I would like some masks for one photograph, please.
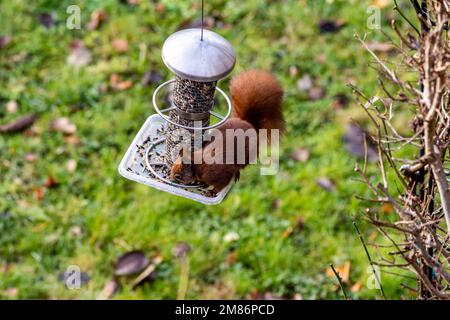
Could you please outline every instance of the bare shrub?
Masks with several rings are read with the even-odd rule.
[[[373,182],[373,178],[367,175],[367,158],[362,169],[357,165],[355,170],[360,173],[362,180],[370,189],[374,196],[367,200],[385,205],[389,204],[395,211],[395,218],[379,215],[376,210],[366,209],[365,216],[390,242],[393,251],[388,255],[385,254],[377,264],[383,267],[399,268],[412,271],[416,275],[419,285],[417,291],[418,299],[450,299],[450,248],[449,244],[450,230],[450,193],[448,176],[450,120],[449,111],[449,81],[450,53],[448,33],[448,22],[450,18],[450,0],[409,0],[417,17],[417,21],[410,21],[397,5],[400,19],[404,19],[410,26],[410,32],[402,31],[394,20],[391,24],[399,39],[398,49],[400,56],[391,61],[384,61],[373,52],[363,39],[358,38],[367,51],[372,55],[378,69],[380,87],[384,93],[382,97],[366,95],[356,87],[352,87],[375,129],[368,139],[376,144],[378,151],[378,166],[380,170],[381,182]],[[413,133],[407,137],[394,124],[394,119],[399,114],[412,109],[410,124]],[[397,156],[407,149],[416,151],[404,153],[416,155],[406,159]]]

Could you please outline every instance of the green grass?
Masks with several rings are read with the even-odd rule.
[[[18,298],[95,298],[113,275],[113,263],[119,255],[131,249],[143,249],[150,257],[159,253],[165,260],[158,266],[154,281],[135,290],[131,289],[130,281],[123,280],[121,289],[115,298],[175,299],[179,280],[179,264],[170,251],[181,240],[191,245],[188,298],[248,298],[254,290],[290,298],[297,294],[306,299],[342,299],[335,278],[327,276],[325,271],[331,262],[337,266],[351,261],[350,282],[363,284],[361,290],[351,293],[353,298],[381,298],[380,291],[367,288],[369,265],[351,222],[366,208],[354,196],[367,194],[366,187],[353,181],[355,159],[345,152],[341,140],[345,125],[351,116],[362,117],[355,100],[345,111],[335,111],[330,106],[336,93],[352,94],[345,84],[353,79],[365,92],[377,93],[376,72],[368,66],[370,59],[353,36],[367,32],[366,25],[368,1],[253,1],[215,0],[207,1],[207,12],[219,15],[229,27],[217,30],[235,46],[239,58],[234,74],[249,68],[269,69],[278,76],[285,89],[285,111],[289,130],[282,143],[280,171],[276,176],[260,176],[258,167],[247,168],[224,202],[216,206],[206,206],[160,192],[124,179],[117,172],[117,167],[129,144],[151,111],[150,99],[156,85],[144,87],[139,82],[146,70],[157,70],[166,79],[172,77],[161,61],[160,53],[163,42],[184,21],[197,18],[200,11],[192,6],[193,1],[161,1],[165,9],[162,13],[155,10],[155,1],[141,1],[140,6],[128,7],[117,0],[67,1],[35,0],[1,1],[0,8],[0,34],[12,33],[12,43],[0,51],[0,123],[6,123],[19,115],[32,111],[40,114],[36,126],[40,133],[32,137],[21,134],[0,135],[0,297],[8,298],[4,290],[18,288]],[[73,39],[82,39],[93,55],[92,64],[77,71],[66,62]],[[68,290],[57,276],[75,263],[92,279],[79,290]],[[76,125],[81,145],[68,144],[62,135],[49,130],[51,121],[65,115]],[[327,92],[323,99],[312,102],[297,90],[296,83],[303,74],[310,74]],[[101,93],[98,88],[107,83],[113,72],[134,83],[130,90]],[[382,274],[382,284],[389,298],[410,297],[400,287],[401,278]],[[66,7],[77,3],[81,8],[83,29],[66,30]],[[343,19],[347,25],[336,34],[320,34],[317,27],[319,19]],[[109,19],[97,30],[88,32],[85,27],[92,11],[100,8],[106,10]],[[312,157],[305,163],[293,162],[288,154],[298,146],[309,148]],[[36,14],[49,11],[58,17],[56,26],[48,30],[38,23]],[[35,199],[34,190],[45,183],[48,176],[54,177],[58,183],[57,188],[46,189],[42,200]],[[116,53],[110,45],[114,38],[127,38],[130,48],[127,53]],[[326,192],[316,184],[316,178],[326,176],[336,182],[335,192]],[[283,238],[284,231],[294,225],[298,216],[304,219],[304,229]],[[16,100],[20,106],[19,114],[9,114],[3,109],[8,100]],[[223,238],[229,232],[239,233],[239,240],[228,244]],[[365,237],[373,236],[374,231],[362,221],[358,220]],[[229,266],[225,258],[233,248],[237,252],[236,261]],[[78,165],[74,173],[67,172],[66,163],[74,158]],[[38,154],[37,162],[25,161],[27,153]],[[387,16],[390,6],[383,11],[383,28],[388,28]],[[369,38],[384,41],[381,34],[371,31]],[[289,70],[295,64],[299,74],[291,77]],[[274,209],[272,203],[278,199],[281,205]],[[228,90],[228,80],[219,85]]]

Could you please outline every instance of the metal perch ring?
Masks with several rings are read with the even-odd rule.
[[[162,138],[152,143],[147,149],[144,156],[145,163],[148,170],[155,176],[159,179],[168,184],[172,186],[183,188],[199,188],[202,186],[196,185],[187,185],[179,184],[175,183],[170,180],[163,177],[153,169],[152,165],[157,165],[168,166],[164,163],[150,163],[149,160],[149,154],[152,149],[157,145],[165,141],[166,139],[167,138]]]
[[[153,100],[152,98],[153,105],[157,113],[166,121],[178,127],[190,130],[207,130],[212,129],[221,125],[228,119],[231,114],[232,109],[232,105],[231,101],[225,92],[216,86],[216,90],[224,97],[227,102],[228,110],[226,115],[224,116],[212,111],[208,111],[211,115],[220,119],[221,121],[213,125],[205,127],[191,127],[180,124],[173,121],[168,117],[163,114],[166,112],[176,109],[176,107],[171,107],[161,110],[159,108],[157,102],[157,96],[161,89],[176,81],[176,79],[172,79],[160,85],[155,91],[153,95]]]

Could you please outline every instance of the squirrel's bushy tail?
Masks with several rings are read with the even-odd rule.
[[[256,130],[263,129],[279,129],[281,133],[284,129],[284,120],[282,112],[282,107],[283,89],[275,77],[271,74],[267,72],[258,70],[248,70],[236,76],[231,83],[231,95],[233,103],[233,117],[237,117],[250,123]]]

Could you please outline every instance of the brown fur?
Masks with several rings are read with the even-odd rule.
[[[276,79],[269,73],[257,70],[250,70],[239,75],[231,81],[231,93],[234,109],[232,117],[219,127],[213,130],[219,130],[223,135],[223,147],[227,142],[226,129],[254,130],[263,129],[284,129],[284,121],[281,107],[283,91]],[[258,141],[252,141],[246,136],[245,149],[245,163],[237,165],[237,138],[234,139],[234,164],[226,164],[226,150],[222,148],[217,148],[213,141],[207,144],[200,150],[191,155],[183,153],[175,162],[171,169],[171,179],[176,180],[185,184],[195,181],[203,182],[214,187],[212,192],[217,193],[227,185],[234,176],[236,181],[239,177],[239,171],[254,159],[249,158],[258,145]],[[204,163],[198,164],[193,163],[196,156],[213,155],[223,158],[223,164],[208,164]]]
[[[271,74],[267,72],[258,70],[249,70],[242,73],[233,79],[231,83],[231,95],[234,109],[233,116],[247,121],[253,125],[256,130],[263,129],[275,129],[284,130],[284,119],[281,108],[283,95],[283,89],[275,77]]]

